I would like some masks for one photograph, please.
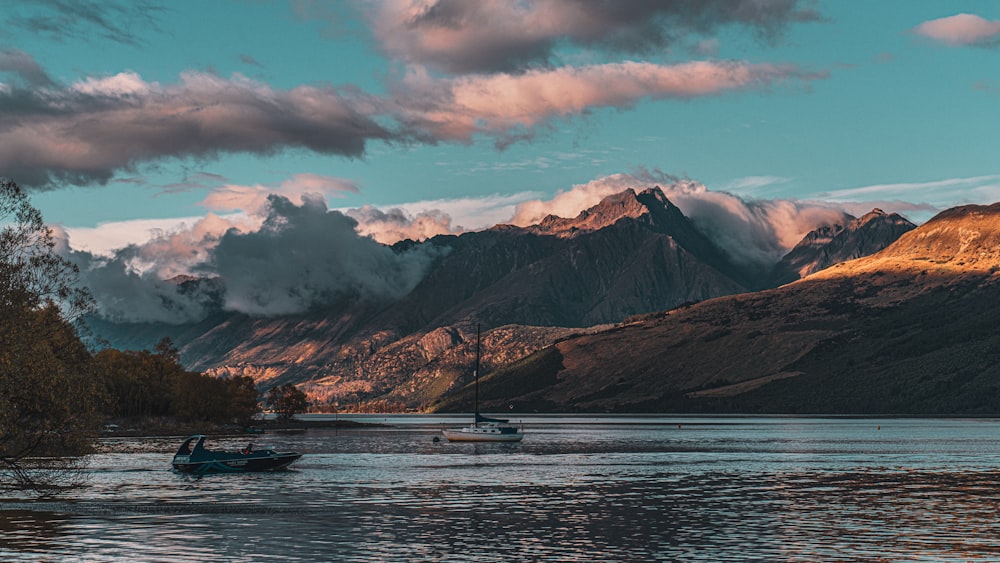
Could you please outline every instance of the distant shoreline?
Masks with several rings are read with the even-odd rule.
[[[184,422],[166,419],[138,419],[140,420],[109,421],[99,433],[99,437],[141,437],[175,435],[185,436],[196,434],[216,435],[251,435],[276,431],[303,431],[316,428],[367,428],[386,427],[391,425],[380,423],[359,422],[354,420],[300,420],[296,419],[280,422],[273,420],[259,421],[248,428],[230,424],[224,425],[208,423]]]

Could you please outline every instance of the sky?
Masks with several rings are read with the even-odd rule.
[[[80,263],[94,271],[117,263],[121,275],[158,278],[180,274],[222,274],[228,234],[250,237],[295,231],[289,225],[315,211],[315,224],[362,245],[484,228],[497,223],[529,224],[549,213],[572,216],[615,190],[661,185],[680,208],[722,241],[756,237],[761,260],[774,260],[817,224],[844,211],[856,216],[876,207],[922,222],[948,206],[1000,201],[1000,166],[996,142],[1000,119],[1000,3],[990,0],[738,0],[595,2],[574,0],[188,1],[0,0],[0,176],[19,182]],[[231,306],[270,311],[273,297],[259,287]],[[245,255],[236,272],[280,255],[278,243],[271,257]],[[409,285],[379,289],[396,296]]]

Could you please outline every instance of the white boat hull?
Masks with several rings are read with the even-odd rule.
[[[520,442],[524,435],[523,432],[518,431],[512,432],[502,432],[499,428],[473,427],[469,427],[456,430],[441,430],[449,441],[456,442]]]

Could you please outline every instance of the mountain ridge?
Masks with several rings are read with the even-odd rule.
[[[518,370],[500,369],[483,385],[484,409],[513,405],[515,410],[643,412],[647,411],[887,414],[1000,414],[1000,339],[993,328],[1000,319],[1000,205],[951,209],[907,233],[880,252],[823,270],[796,282],[775,289],[718,298],[664,312],[641,316],[602,332],[565,338],[523,360]],[[513,390],[503,382],[509,378],[549,382],[500,401],[495,389]],[[468,405],[468,391],[460,391],[434,405],[434,410],[456,410]],[[923,274],[923,268],[942,268],[934,275]]]
[[[222,311],[220,304],[209,318],[189,326],[101,324],[101,331],[133,346],[145,338],[150,346],[166,333],[176,341],[186,366],[220,376],[249,375],[263,388],[286,383],[299,384],[319,401],[346,404],[385,401],[418,409],[459,388],[469,379],[468,341],[476,323],[482,324],[495,347],[484,355],[484,373],[498,369],[575,334],[589,334],[633,317],[653,314],[689,303],[750,291],[757,274],[744,269],[703,234],[657,187],[637,192],[629,189],[611,196],[572,219],[550,218],[528,228],[505,225],[461,235],[440,235],[422,243],[407,242],[394,246],[400,253],[423,243],[438,248],[432,269],[402,301],[345,301],[303,314],[263,318]],[[218,280],[206,285],[219,292]],[[183,280],[194,288],[200,280]]]

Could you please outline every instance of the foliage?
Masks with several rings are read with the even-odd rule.
[[[170,417],[185,421],[247,424],[259,410],[258,397],[252,378],[240,377],[221,379],[185,370],[181,364],[179,353],[168,338],[163,338],[152,351],[123,351],[108,349],[98,352],[93,359],[95,378],[102,382],[107,400],[104,409],[107,415],[114,417]]]
[[[279,420],[286,421],[291,420],[295,414],[307,411],[308,405],[307,395],[292,384],[288,383],[281,386],[272,387],[267,393],[267,402],[271,409],[275,411]]]
[[[56,252],[57,245],[51,230],[45,226],[40,212],[31,205],[26,194],[12,181],[0,180],[0,469],[1,483],[42,490],[67,482],[68,473],[92,447],[102,416],[125,417],[167,416],[188,421],[235,422],[247,424],[259,410],[258,394],[251,377],[218,379],[185,370],[180,363],[180,354],[169,339],[162,339],[152,352],[104,350],[92,356],[81,338],[82,318],[96,308],[88,291],[79,286],[79,270]]]
[[[54,235],[44,224],[40,213],[31,206],[26,195],[14,182],[0,180],[0,341],[0,470],[12,479],[3,481],[42,490],[65,476],[59,470],[75,464],[73,457],[87,453],[97,429],[97,392],[88,370],[89,354],[80,339],[74,322],[94,307],[88,292],[77,287],[78,270],[56,253]],[[61,456],[55,461],[41,461],[43,456]]]

